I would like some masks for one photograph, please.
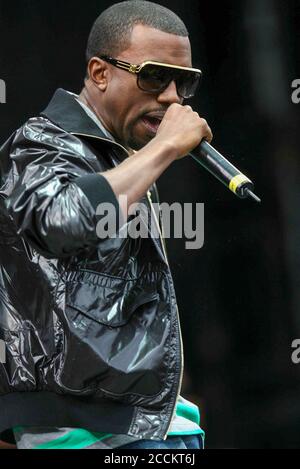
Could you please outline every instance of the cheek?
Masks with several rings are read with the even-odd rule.
[[[128,143],[129,141],[132,143],[137,141],[141,142],[141,146],[145,144],[149,139],[146,131],[140,120],[141,115],[149,109],[154,109],[157,104],[152,96],[145,93],[138,88],[135,76],[123,72],[121,76],[115,77],[110,82],[107,92],[107,102],[111,120],[113,127],[120,138]]]
[[[130,80],[125,79],[121,80],[113,80],[110,84],[108,91],[109,93],[108,97],[109,106],[112,113],[112,118],[119,128],[131,123],[136,115],[139,111],[139,106],[140,96],[137,96],[136,88],[135,77],[128,76],[132,79]]]

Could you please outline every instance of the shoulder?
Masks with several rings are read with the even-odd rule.
[[[29,118],[16,132],[15,135],[14,143],[29,142],[45,145],[55,146],[63,148],[67,148],[73,145],[78,142],[78,138],[61,128],[56,125],[48,119],[41,116]]]

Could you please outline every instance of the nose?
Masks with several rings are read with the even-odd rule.
[[[174,81],[170,82],[169,86],[158,95],[157,100],[159,103],[164,104],[170,104],[168,105],[175,103],[181,104],[183,102],[183,98],[182,98],[178,95],[175,81],[173,80]]]

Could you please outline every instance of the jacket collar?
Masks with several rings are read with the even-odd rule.
[[[80,136],[93,137],[102,139],[107,143],[109,142],[112,146],[116,146],[124,151],[121,159],[128,156],[128,152],[120,145],[108,139],[107,137],[96,124],[88,115],[72,95],[62,88],[57,89],[45,110],[40,113],[41,116],[45,117],[58,126],[67,132]]]
[[[42,116],[47,118],[66,131],[70,133],[75,133],[84,134],[107,139],[107,138],[96,124],[87,114],[84,110],[74,98],[74,97],[65,90],[59,87],[54,94],[50,102],[46,108],[41,114]]]

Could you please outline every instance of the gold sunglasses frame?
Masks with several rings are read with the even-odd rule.
[[[175,65],[154,61],[149,60],[145,61],[141,64],[134,64],[107,56],[105,55],[101,55],[100,58],[105,61],[119,68],[134,74],[138,75],[141,71],[146,65],[156,65],[161,66],[167,68],[171,68],[200,74],[199,75],[199,81],[202,76],[202,71],[199,69]]]

